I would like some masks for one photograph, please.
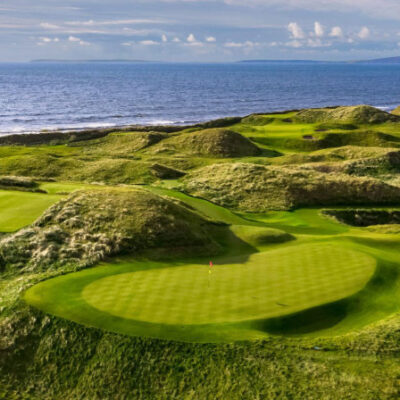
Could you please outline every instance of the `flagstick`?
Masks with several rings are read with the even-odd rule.
[[[209,262],[208,278],[208,289],[210,286],[210,278],[212,271],[212,269],[211,269],[213,265],[212,261]]]

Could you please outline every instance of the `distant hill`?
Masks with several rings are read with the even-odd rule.
[[[35,59],[30,61],[33,63],[53,63],[51,62],[58,63],[124,63],[122,62],[137,63],[154,62],[156,61],[141,60],[119,59],[79,59],[75,60],[61,59]]]
[[[330,61],[305,60],[275,60],[261,59],[257,59],[255,60],[241,60],[237,62],[242,63],[304,63],[311,64],[322,63],[326,63]]]
[[[393,57],[383,58],[368,60],[364,60],[354,61],[355,63],[359,63],[378,64],[400,64],[400,56],[398,57]]]

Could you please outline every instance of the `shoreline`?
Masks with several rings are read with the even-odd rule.
[[[186,129],[195,128],[203,129],[212,128],[225,127],[240,122],[245,118],[251,116],[275,114],[282,114],[301,111],[301,109],[293,108],[294,109],[262,112],[256,112],[240,116],[228,116],[194,123],[182,124],[132,124],[108,126],[73,128],[19,132],[0,133],[0,145],[27,144],[39,144],[54,141],[58,144],[62,142],[74,142],[82,140],[89,140],[103,137],[115,132],[130,132],[135,131],[139,132],[160,131],[168,133],[178,132]],[[385,112],[390,113],[396,108],[388,107],[371,106]],[[330,105],[322,108],[329,109],[334,109],[342,106],[340,105]],[[318,109],[321,107],[314,107],[306,109]]]
[[[237,120],[239,122],[244,118],[254,115],[283,114],[290,112],[297,112],[302,109],[297,108],[292,109],[278,110],[273,110],[262,112],[253,112],[249,114],[219,117],[214,119],[208,119],[200,121],[196,121],[163,123],[137,123],[117,125],[110,125],[102,124],[91,126],[89,125],[81,127],[61,128],[47,129],[43,128],[38,130],[27,130],[3,132],[0,131],[0,145],[7,138],[17,136],[25,137],[33,135],[79,135],[79,136],[97,132],[107,134],[115,132],[140,131],[160,130],[168,133],[177,132],[185,129],[197,127],[201,128],[210,125],[210,127],[224,126],[225,121]],[[391,106],[378,106],[370,105],[373,107],[389,113],[397,107]],[[310,107],[305,109],[334,108],[341,107],[342,105],[330,105],[322,107]],[[359,104],[346,105],[347,106],[355,106]]]
[[[161,131],[167,133],[172,133],[181,131],[190,128],[196,128],[203,129],[228,126],[234,123],[238,123],[245,117],[225,117],[200,123],[188,125],[129,125],[101,128],[93,128],[77,130],[66,130],[40,131],[36,133],[20,133],[0,134],[0,145],[23,145],[25,144],[32,145],[53,142],[56,144],[75,142],[83,140],[89,140],[103,137],[115,132],[130,132],[135,131],[140,132]],[[258,114],[249,114],[253,116]],[[285,113],[283,111],[279,113]]]

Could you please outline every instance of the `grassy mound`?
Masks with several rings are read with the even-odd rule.
[[[240,122],[243,119],[240,117],[223,117],[225,118],[221,118],[214,120],[208,121],[203,123],[197,124],[193,127],[197,128],[202,129],[216,128],[227,127]]]
[[[73,264],[82,267],[94,264],[107,256],[120,253],[133,253],[150,248],[171,248],[178,252],[185,248],[207,250],[214,253],[219,246],[210,238],[210,223],[180,204],[142,190],[119,191],[104,190],[91,192],[77,192],[53,206],[30,227],[3,239],[0,243],[1,264],[3,268],[31,270],[55,268],[60,265]]]
[[[400,106],[397,107],[393,110],[391,112],[393,115],[400,116]]]
[[[293,154],[282,157],[280,159],[274,160],[274,164],[282,165],[301,164],[306,164],[317,171],[328,173],[343,173],[351,175],[360,176],[382,177],[385,180],[394,176],[400,171],[400,151],[396,149],[373,147],[346,146],[333,149],[326,149],[305,154]]]
[[[241,120],[241,123],[248,125],[255,126],[262,126],[267,125],[273,122],[274,118],[267,115],[257,114],[253,114],[246,117]]]
[[[388,151],[387,153],[377,157],[365,158],[346,162],[339,168],[344,172],[348,174],[362,176],[376,176],[388,174],[398,174],[400,171],[400,151],[396,150],[397,151]]]
[[[321,138],[316,141],[319,148],[324,148],[345,146],[350,145],[370,147],[378,147],[395,148],[400,146],[400,140],[398,137],[385,133],[373,131],[351,131],[353,132],[339,133],[327,133],[322,135]]]
[[[390,155],[393,153],[400,153],[400,151],[396,148],[374,147],[368,147],[352,145],[338,147],[318,150],[308,153],[295,153],[284,156],[274,160],[275,163],[282,164],[301,164],[319,162],[342,162],[352,160],[366,159],[382,157]]]
[[[43,179],[57,179],[65,181],[80,181],[92,183],[121,184],[137,184],[150,183],[155,180],[149,169],[152,164],[144,161],[127,159],[126,157],[121,158],[107,157],[99,157],[86,159],[79,157],[61,157],[50,155],[41,155],[20,156],[0,159],[0,168],[6,173],[10,173],[27,177],[33,176]]]
[[[322,123],[335,122],[353,124],[373,124],[382,123],[390,121],[395,122],[400,122],[400,118],[395,115],[387,113],[383,111],[367,105],[361,105],[357,106],[343,107],[319,109],[309,109],[303,110],[297,113],[294,118],[295,121],[303,123]]]
[[[394,187],[372,178],[366,178],[350,177],[344,174],[327,174],[304,168],[276,167],[267,167],[253,164],[236,163],[232,164],[220,164],[202,168],[184,177],[184,188],[190,194],[201,197],[221,205],[254,212],[275,209],[289,209],[301,206],[347,204],[392,204],[400,200],[400,188]]]
[[[100,139],[89,141],[73,143],[69,146],[81,147],[84,153],[90,155],[112,156],[116,157],[119,156],[132,157],[133,153],[155,144],[166,138],[168,134],[157,132],[153,132],[125,132],[114,133]]]
[[[261,153],[260,149],[248,139],[237,133],[227,129],[216,128],[202,130],[189,133],[183,133],[177,136],[165,140],[161,143],[153,147],[152,152],[161,153],[167,152],[172,153],[184,153],[212,157],[221,157],[225,158],[236,157],[255,156]]]
[[[150,170],[151,164],[144,161],[139,161],[122,158],[109,158],[105,157],[100,159],[81,162],[72,166],[71,170],[63,168],[61,172],[60,178],[67,180],[74,180],[95,183],[97,182],[109,184],[146,184],[153,182],[155,178]]]

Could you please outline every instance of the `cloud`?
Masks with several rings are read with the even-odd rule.
[[[57,25],[51,23],[45,22],[42,23],[41,22],[39,26],[44,29],[51,29],[51,30],[55,29],[59,29],[60,27]]]
[[[80,39],[80,38],[73,36],[69,36],[68,39],[68,41],[74,43],[78,43],[79,45],[86,46],[90,45],[90,43]]]
[[[212,36],[208,36],[207,38],[206,36],[206,42],[213,43],[211,42],[216,42],[216,38]]]
[[[249,41],[241,42],[236,42],[230,41],[232,42],[228,42],[224,43],[224,47],[229,48],[250,48],[255,47],[260,45],[260,43],[256,42]]]
[[[324,35],[324,29],[322,25],[318,22],[315,22],[314,25],[314,30],[315,36],[319,37],[323,37]]]
[[[303,39],[305,36],[303,31],[301,27],[295,22],[291,22],[288,26],[288,29],[293,39]]]
[[[357,36],[361,39],[363,40],[367,39],[370,35],[370,31],[368,27],[364,26],[360,31]]]
[[[293,41],[288,42],[285,44],[289,47],[298,48],[303,47],[303,43],[301,41],[297,40],[293,40]]]
[[[189,34],[186,40],[187,40],[187,42],[191,43],[195,43],[197,41],[194,35],[192,33],[190,34]]]
[[[57,38],[41,37],[39,39],[40,42],[39,43],[43,44],[48,43],[52,43],[52,42],[56,43],[60,41],[59,38],[55,37]]]
[[[185,45],[188,46],[199,47],[203,47],[204,45],[205,44],[199,41],[195,38],[194,34],[191,33],[187,36]]]
[[[139,42],[142,45],[149,46],[158,45],[161,43],[151,40],[143,40]]]
[[[307,46],[312,48],[325,47],[329,47],[333,44],[330,42],[325,42],[323,41],[319,38],[309,38],[307,41]]]
[[[60,39],[57,37],[53,38],[45,37],[40,37],[38,42],[36,44],[39,46],[43,46],[52,43],[56,43],[60,42]]]
[[[100,26],[121,25],[144,24],[164,24],[170,21],[158,19],[119,19],[117,20],[97,21],[93,20],[81,21],[69,21],[65,22],[65,25],[74,26]]]
[[[333,26],[329,35],[330,37],[334,37],[339,38],[343,37],[343,33],[342,28],[338,26]]]

